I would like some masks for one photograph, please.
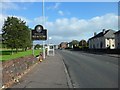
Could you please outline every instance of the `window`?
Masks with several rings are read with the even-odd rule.
[[[114,44],[111,46],[114,47]]]
[[[50,46],[50,49],[53,49],[53,46]]]

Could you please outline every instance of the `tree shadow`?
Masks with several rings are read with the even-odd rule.
[[[2,50],[1,53],[1,55],[13,55],[11,54],[16,53],[16,50],[11,51],[13,50]],[[17,51],[20,52],[21,52],[21,50]]]

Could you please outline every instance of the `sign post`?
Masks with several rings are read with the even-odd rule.
[[[43,59],[45,59],[45,49],[44,40],[43,43]]]
[[[32,40],[47,40],[47,30],[42,27],[44,26],[40,25],[36,25],[34,30],[32,30]]]
[[[36,25],[34,29],[33,31],[32,29],[32,40],[43,40],[47,40],[47,30],[42,27],[44,26],[40,25]],[[43,42],[43,57],[45,60],[45,52],[44,41]],[[33,56],[34,54],[34,44],[33,46]]]
[[[34,56],[34,43],[33,45],[33,51],[32,52]]]

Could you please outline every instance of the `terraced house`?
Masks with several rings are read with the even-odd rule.
[[[110,29],[107,30],[103,29],[102,32],[98,33],[99,34],[94,34],[94,36],[89,39],[89,48],[92,49],[107,49],[105,48],[115,49],[115,33],[114,35],[115,31]]]
[[[60,48],[63,49],[67,48],[67,42],[61,42],[60,44]]]
[[[115,35],[115,45],[116,49],[120,49],[120,30],[114,33]]]

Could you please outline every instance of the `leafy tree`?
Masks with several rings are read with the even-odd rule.
[[[77,45],[78,46],[79,45],[79,41],[77,40],[72,40],[72,45]]]
[[[80,45],[83,49],[83,47],[87,47],[87,43],[86,40],[81,40],[79,43],[79,47]]]
[[[21,37],[21,42],[20,46],[23,50],[27,50],[27,48],[32,46],[32,43],[30,35],[31,37],[30,33],[31,35],[31,31],[29,30],[32,30],[27,27],[29,26],[26,26],[24,30],[24,32],[22,32],[22,36],[24,36],[24,38]]]
[[[71,42],[73,46],[73,48],[75,48],[79,46],[79,41],[77,40],[72,40]]]
[[[30,35],[30,31],[28,27],[27,25],[26,27],[26,22],[21,20],[22,19],[18,19],[17,17],[7,17],[7,18],[4,22],[4,24],[2,28],[2,33],[3,31],[2,35],[4,39],[4,43],[8,46],[6,47],[13,49],[11,50],[16,49],[16,53],[18,50],[18,48],[22,48],[25,49],[30,45],[31,45]]]
[[[38,44],[36,44],[34,48],[37,49],[42,48],[42,45]]]

